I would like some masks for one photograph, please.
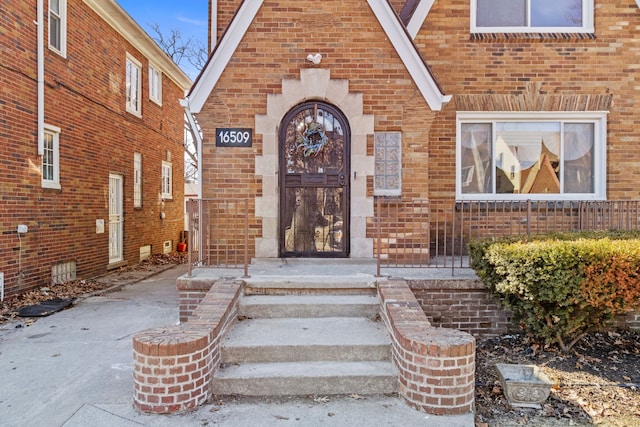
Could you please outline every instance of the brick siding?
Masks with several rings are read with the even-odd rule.
[[[327,0],[308,8],[292,0],[276,3],[264,2],[197,119],[204,132],[204,197],[227,195],[259,196],[262,192],[262,179],[256,176],[254,157],[263,154],[263,136],[255,133],[252,149],[218,148],[214,144],[216,127],[254,127],[256,114],[265,114],[268,96],[281,93],[283,80],[298,78],[301,69],[316,67],[329,70],[332,79],[348,81],[350,92],[362,94],[364,114],[373,116],[376,132],[402,131],[402,179],[403,199],[453,200],[455,196],[456,162],[456,111],[571,111],[608,109],[607,196],[610,200],[637,199],[640,194],[634,177],[639,169],[640,145],[632,143],[640,138],[640,128],[635,124],[638,100],[633,70],[638,54],[636,47],[640,29],[637,4],[626,0],[598,2],[595,8],[595,35],[537,34],[471,36],[470,31],[470,1],[450,0],[435,3],[414,41],[444,93],[453,97],[442,111],[430,111],[426,103],[368,5],[358,0]],[[218,30],[221,35],[239,4],[238,0],[218,1]],[[322,64],[315,66],[305,60],[307,53],[323,54]],[[250,218],[252,238],[260,238],[260,219]],[[331,102],[331,92],[316,97]],[[398,10],[405,2],[393,0],[392,5]],[[369,225],[366,237],[373,237],[375,230]],[[366,194],[372,195],[371,176]],[[372,136],[366,150],[372,152]]]
[[[109,262],[109,219],[108,204],[109,172],[123,176],[124,258],[128,264],[138,263],[140,246],[151,245],[153,253],[162,253],[164,240],[174,240],[174,249],[183,228],[183,112],[177,100],[184,96],[181,88],[165,75],[162,82],[163,106],[158,106],[148,98],[148,59],[80,0],[67,3],[67,54],[66,59],[46,47],[47,26],[45,21],[45,123],[60,128],[60,190],[41,188],[40,159],[37,150],[37,112],[36,7],[35,2],[11,2],[0,9],[3,30],[0,36],[0,190],[0,269],[5,275],[5,298],[11,298],[28,289],[51,284],[51,266],[61,262],[76,261],[78,278],[87,278],[105,273]],[[127,51],[142,63],[142,118],[125,112],[125,60]],[[167,152],[171,152],[173,169],[173,200],[160,201],[161,165]],[[142,153],[142,208],[133,208],[133,152]],[[18,224],[27,224],[29,231],[19,239],[16,230]],[[96,234],[96,222],[99,218],[105,221],[104,233]],[[160,220],[160,212],[165,212],[165,220]]]
[[[188,411],[204,403],[211,394],[211,381],[220,364],[221,358],[221,342],[224,335],[238,319],[238,305],[243,281],[221,281],[214,282],[211,289],[193,312],[192,318],[185,324],[143,331],[133,336],[134,362],[134,406],[141,411],[152,413],[172,413]]]
[[[393,360],[399,372],[400,394],[410,406],[434,415],[454,415],[472,412],[474,407],[475,383],[475,339],[467,333],[451,329],[432,327],[406,282],[402,280],[390,280],[378,284],[382,316],[391,334],[393,350]]]
[[[511,314],[496,298],[491,295],[484,284],[478,279],[423,279],[406,281],[411,290],[430,323],[437,327],[456,329],[469,333],[477,337],[483,337],[522,332],[518,325],[512,321]],[[640,331],[640,310],[631,310],[626,313],[618,316],[606,325],[605,329],[614,328]]]
[[[476,336],[487,336],[503,334],[514,330],[515,326],[511,321],[509,314],[499,302],[489,294],[484,284],[478,280],[435,280],[408,280],[408,285],[431,323],[439,327],[458,329],[472,334]]]
[[[187,322],[193,316],[194,312],[212,287],[214,283],[210,280],[196,280],[192,278],[187,278],[183,276],[177,279],[177,283],[179,312],[179,319],[181,323]]]

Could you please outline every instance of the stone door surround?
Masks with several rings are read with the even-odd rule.
[[[255,174],[262,178],[262,196],[255,198],[255,216],[262,219],[262,238],[256,238],[255,258],[278,258],[279,195],[278,182],[279,152],[278,129],[283,118],[290,109],[305,101],[317,100],[329,103],[341,110],[348,120],[351,130],[351,217],[350,258],[373,258],[373,239],[366,236],[367,217],[373,217],[374,211],[373,198],[366,195],[367,177],[374,174],[374,156],[367,156],[367,135],[374,134],[374,116],[363,114],[363,95],[356,93],[349,93],[349,80],[332,80],[328,69],[310,68],[301,70],[299,79],[283,79],[281,94],[268,94],[267,99],[267,113],[255,115],[255,132],[263,136],[263,146],[262,155],[255,158]]]

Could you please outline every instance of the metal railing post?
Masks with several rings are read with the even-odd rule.
[[[529,198],[527,201],[527,235],[529,236],[531,233],[531,201]]]
[[[454,276],[455,274],[455,241],[456,237],[455,236],[456,214],[456,202],[454,201],[452,205],[452,228],[451,237],[452,241],[451,250],[452,254],[451,271],[451,275]],[[463,216],[464,210],[464,206],[462,206],[461,212]],[[446,226],[445,228],[445,240],[446,238]],[[444,258],[446,260],[446,252]]]
[[[193,222],[193,218],[192,209],[193,199],[190,199],[187,203],[188,225],[187,246],[188,278],[192,277],[192,263],[193,229],[194,229]]]
[[[244,250],[244,278],[249,278],[248,269],[248,245],[249,223],[248,200],[249,199],[245,199],[245,217]]]
[[[376,222],[376,232],[377,236],[376,237],[377,241],[376,268],[376,277],[381,277],[381,212],[381,204],[380,197],[377,197],[376,202],[376,212],[374,215]]]

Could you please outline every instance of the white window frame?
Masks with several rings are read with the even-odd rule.
[[[126,71],[125,69],[126,79],[125,93],[126,99],[126,111],[139,117],[142,115],[142,67],[141,62],[128,53],[126,55]],[[135,70],[138,73],[134,73]]]
[[[52,9],[52,0],[49,0],[48,15],[48,45],[49,49],[66,58],[67,30],[67,0],[58,0],[59,11],[57,12]],[[52,43],[52,31],[53,27],[51,24],[54,19],[59,19],[59,34],[58,34],[60,46],[54,46]]]
[[[43,141],[44,149],[41,165],[42,170],[41,177],[41,184],[43,188],[57,189],[61,189],[60,178],[59,139],[61,129],[55,126],[44,124],[44,135],[45,141]],[[45,162],[47,155],[47,151],[51,151],[51,156],[52,178],[45,178]],[[51,148],[47,147],[47,140],[50,136]]]
[[[142,207],[142,171],[143,173],[142,164],[142,154],[135,151],[134,156],[134,163],[133,186],[133,202],[134,208],[138,208]]]
[[[456,200],[531,200],[550,201],[575,200],[606,200],[606,159],[607,137],[607,112],[600,111],[592,112],[458,112],[456,123]],[[460,166],[462,162],[462,123],[492,123],[493,143],[495,145],[496,122],[547,122],[594,123],[594,193],[570,193],[548,194],[538,193],[516,194],[495,193],[496,173],[495,169],[496,153],[495,146],[492,146],[492,181],[494,186],[493,193],[478,193],[470,194],[462,192],[463,182],[468,177],[463,177]]]
[[[506,26],[494,27],[479,27],[476,22],[477,14],[477,4],[478,0],[471,0],[471,19],[470,21],[471,33],[594,33],[594,15],[595,13],[594,0],[583,0],[582,21],[582,26],[578,27],[534,27],[530,25],[530,21],[525,26],[518,26],[510,27]],[[533,0],[527,0],[527,19],[530,20],[530,12],[529,6]]]
[[[172,199],[172,163],[167,161],[162,161],[161,180],[161,195],[162,199]]]
[[[152,64],[149,64],[149,99],[162,107],[162,72],[159,68]]]

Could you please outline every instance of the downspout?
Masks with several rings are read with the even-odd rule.
[[[42,156],[44,152],[44,4],[44,0],[38,0],[37,5],[37,81],[37,137],[38,155]]]
[[[193,115],[190,110],[189,101],[188,96],[184,99],[180,99],[180,103],[184,110],[185,115],[191,129],[191,133],[195,139],[197,150],[198,171],[197,190],[199,205],[198,217],[202,219],[203,211],[203,203],[202,199],[203,195],[202,188],[203,175],[202,158],[202,148],[203,146],[202,137],[199,131]],[[198,256],[198,265],[203,261],[203,252],[201,249],[204,241],[201,226],[197,236],[191,236],[192,231],[191,226],[189,231],[190,235],[189,239],[192,243],[197,238]],[[188,245],[189,261],[189,275],[191,272],[191,267],[194,260],[191,259],[192,249],[191,244]]]
[[[202,181],[203,177],[202,172],[202,137],[199,131],[193,115],[190,110],[189,99],[185,98],[180,100],[180,104],[184,109],[185,115],[191,129],[191,133],[195,139],[197,150],[198,172],[198,182],[197,184],[198,198],[202,198]]]
[[[217,43],[217,0],[210,0],[210,16],[209,37],[209,41],[208,48],[209,53],[213,52]]]

